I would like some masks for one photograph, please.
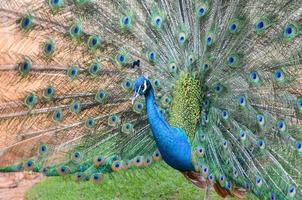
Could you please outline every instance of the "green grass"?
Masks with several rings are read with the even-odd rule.
[[[182,174],[166,166],[162,163],[157,163],[148,168],[123,171],[107,175],[103,183],[99,185],[95,185],[89,181],[78,183],[74,181],[73,176],[61,177],[50,177],[38,184],[34,186],[31,190],[27,192],[26,196],[28,200],[57,200],[61,199],[68,200],[103,200],[112,199],[117,200],[156,199],[175,200],[173,199],[190,200],[199,200],[203,199],[204,191],[194,186],[185,179]],[[211,192],[212,200],[216,200],[221,199],[215,192]]]

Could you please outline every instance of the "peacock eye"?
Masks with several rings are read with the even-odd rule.
[[[141,88],[142,92],[145,88],[145,85],[142,85]]]

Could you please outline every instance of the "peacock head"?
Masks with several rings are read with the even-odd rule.
[[[152,87],[151,83],[150,82],[146,77],[142,75],[143,76],[138,77],[135,81],[133,85],[134,96],[132,100],[132,104],[134,104],[136,100],[140,95],[144,95],[148,94],[148,93]]]

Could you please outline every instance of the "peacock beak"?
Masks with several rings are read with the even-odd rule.
[[[138,92],[134,92],[134,94],[131,102],[133,105],[138,97],[139,97],[139,93]]]

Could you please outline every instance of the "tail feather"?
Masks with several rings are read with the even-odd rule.
[[[223,198],[225,198],[230,194],[229,191],[222,187],[218,184],[214,184],[214,188],[217,194],[218,194]]]
[[[12,165],[12,168],[1,168],[2,171],[30,170],[43,171],[48,175],[65,175],[69,173],[87,173],[96,184],[104,179],[102,174],[128,168],[148,166],[151,160],[157,161],[161,158],[149,128],[144,101],[140,100],[131,106],[133,80],[141,74],[147,75],[156,91],[156,99],[161,110],[175,126],[187,131],[191,141],[194,164],[198,172],[185,172],[184,177],[197,186],[203,188],[212,183],[217,193],[224,198],[228,195],[243,199],[245,191],[251,191],[260,198],[301,198],[301,138],[302,95],[301,44],[301,6],[299,1],[282,1],[276,0],[262,1],[220,0],[141,1],[106,0],[102,1],[66,1],[2,0],[0,7],[0,166]]]
[[[194,184],[196,186],[200,188],[205,188],[210,184],[209,181],[208,181],[202,176],[198,173],[194,172],[184,172],[183,174],[187,180],[188,180]]]
[[[234,196],[239,199],[244,199],[246,191],[244,188],[235,188],[231,190],[228,190],[215,183],[214,185],[213,183],[213,187],[218,195],[225,199],[228,196]],[[212,185],[210,181],[205,179],[200,173],[192,172],[184,172],[183,174],[187,180],[188,180],[196,186],[200,188],[204,189]]]

